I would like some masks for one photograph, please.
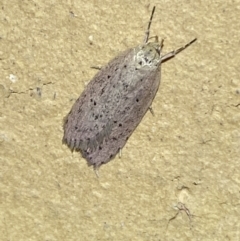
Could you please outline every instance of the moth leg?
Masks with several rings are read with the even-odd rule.
[[[153,116],[155,115],[153,109],[151,105],[149,108],[149,110]]]
[[[161,62],[163,62],[173,57],[185,49],[197,40],[197,38],[194,38],[194,39],[185,45],[181,47],[166,54],[161,57]]]
[[[154,38],[155,40],[153,41],[158,43],[159,41],[159,37],[156,35],[149,38],[150,39]]]
[[[89,68],[98,69],[96,70],[101,70],[103,68],[99,66],[92,66]]]
[[[99,174],[98,170],[99,172],[99,166],[95,165],[94,164],[93,168],[98,179],[100,177]]]
[[[122,149],[120,147],[118,154],[118,155],[121,160],[122,153]]]

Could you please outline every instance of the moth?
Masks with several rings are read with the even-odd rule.
[[[160,43],[156,37],[154,42],[149,42],[150,28],[154,13],[156,7],[153,7],[143,44],[127,50],[117,56],[112,60],[96,74],[76,101],[68,115],[65,117],[63,126],[64,132],[63,141],[71,150],[80,151],[82,155],[87,161],[89,165],[93,165],[95,169],[108,162],[113,159],[116,155],[124,146],[130,136],[141,121],[146,112],[150,109],[153,100],[158,90],[161,76],[161,63],[173,57],[180,52],[196,41],[196,38],[180,48],[163,55],[161,54],[163,46],[163,39]]]

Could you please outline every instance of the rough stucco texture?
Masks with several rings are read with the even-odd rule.
[[[240,240],[240,82],[239,78],[240,48],[240,2],[219,0],[205,1],[150,1],[145,0],[135,1],[96,1],[74,0],[70,1],[2,0],[0,4],[0,206],[0,240],[18,241],[25,240],[155,240]],[[97,71],[89,67],[103,65],[122,51],[141,43],[153,5],[157,6],[150,33],[165,39],[165,53],[184,44],[197,36],[198,41],[174,58],[162,65],[161,86],[153,103],[154,117],[148,112],[123,149],[121,159],[117,157],[99,170],[100,179],[78,153],[73,153],[61,143],[63,133],[62,121],[74,102]]]

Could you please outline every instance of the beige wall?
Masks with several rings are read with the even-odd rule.
[[[176,240],[240,240],[240,191],[240,85],[239,74],[240,52],[240,1],[150,1],[117,1],[86,1],[74,0],[70,1],[2,0],[0,4],[0,206],[0,226],[1,240],[17,241],[22,240]],[[73,153],[61,143],[62,135],[62,120],[86,85],[97,71],[90,66],[103,65],[123,50],[141,43],[153,5],[157,5],[152,25],[151,33],[165,39],[164,53],[181,46],[196,36],[199,40],[175,58],[163,64],[162,69],[161,85],[153,104],[155,116],[148,112],[123,149],[121,160],[117,157],[99,170],[100,179],[78,153]]]

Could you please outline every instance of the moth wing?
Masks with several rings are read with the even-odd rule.
[[[93,79],[89,83],[84,91],[76,101],[68,115],[64,119],[64,124],[63,128],[64,130],[63,143],[67,144],[72,150],[80,150],[82,153],[94,151],[111,132],[111,121],[117,107],[113,100],[117,96],[119,97],[118,83],[121,73],[121,69],[129,60],[129,53],[133,50],[129,49],[111,61],[97,73]]]
[[[159,86],[160,82],[160,75],[159,77],[160,68],[156,71],[142,73],[142,78],[139,78],[138,71],[134,71],[130,82],[134,82],[135,78],[137,80],[134,85],[129,84],[128,88],[122,91],[122,96],[120,101],[115,110],[111,120],[110,119],[111,127],[111,132],[109,136],[104,141],[94,152],[89,153],[86,157],[90,164],[94,164],[96,168],[101,165],[110,161],[123,147],[132,133],[141,121],[143,117],[149,108],[155,96]],[[126,83],[129,83],[129,79],[127,82],[123,72],[121,77],[118,81],[123,83],[121,84],[126,86]]]

